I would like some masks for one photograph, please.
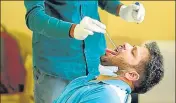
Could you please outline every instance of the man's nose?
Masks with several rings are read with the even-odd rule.
[[[124,43],[125,50],[126,49],[130,49],[134,47],[128,43]]]

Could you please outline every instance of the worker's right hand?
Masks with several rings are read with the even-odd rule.
[[[75,28],[73,33],[73,37],[78,40],[84,40],[88,35],[92,35],[95,33],[93,32],[104,33],[106,32],[105,28],[106,30],[106,26],[102,23],[97,20],[91,18],[86,16],[87,17],[85,17],[81,20],[80,24],[77,24]]]

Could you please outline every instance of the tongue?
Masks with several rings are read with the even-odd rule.
[[[106,49],[106,53],[109,54],[107,53],[114,55],[116,54],[116,52],[112,50],[108,49]]]

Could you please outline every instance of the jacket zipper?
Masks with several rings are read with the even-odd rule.
[[[83,51],[84,57],[86,64],[86,75],[88,75],[88,69],[86,57],[85,52],[85,41],[83,39]],[[81,4],[80,2],[79,13],[80,11],[80,18],[82,19],[83,18],[82,14],[82,10],[80,9],[82,9]]]

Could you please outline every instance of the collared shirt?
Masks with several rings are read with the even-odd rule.
[[[85,75],[84,77],[80,77],[74,80],[67,86],[63,92],[53,103],[126,103],[128,98],[127,98],[130,93],[131,93],[131,89],[129,85],[126,83],[120,80],[107,80],[99,81],[97,80],[89,81],[89,77],[88,79]],[[121,90],[121,94],[119,96],[118,92],[120,91],[116,90],[119,89]],[[112,87],[118,87],[115,89]],[[123,96],[123,97],[121,96],[122,94]]]
[[[85,0],[86,1],[80,0],[39,0],[41,1],[33,0],[25,0],[24,3],[27,11],[26,16],[26,23],[29,29],[33,31],[33,38],[32,42],[33,46],[33,65],[38,68],[42,71],[47,73],[51,75],[58,76],[63,78],[69,80],[85,75],[89,73],[92,75],[99,75],[98,66],[100,63],[100,58],[105,52],[106,46],[105,39],[104,35],[100,33],[96,33],[92,36],[88,36],[85,40],[77,40],[73,38],[70,38],[69,33],[70,28],[73,23],[78,24],[86,15],[92,18],[100,21],[98,10],[98,6],[112,14],[116,15],[117,11],[117,7],[120,3],[119,1],[101,0],[95,0],[91,1]]]

